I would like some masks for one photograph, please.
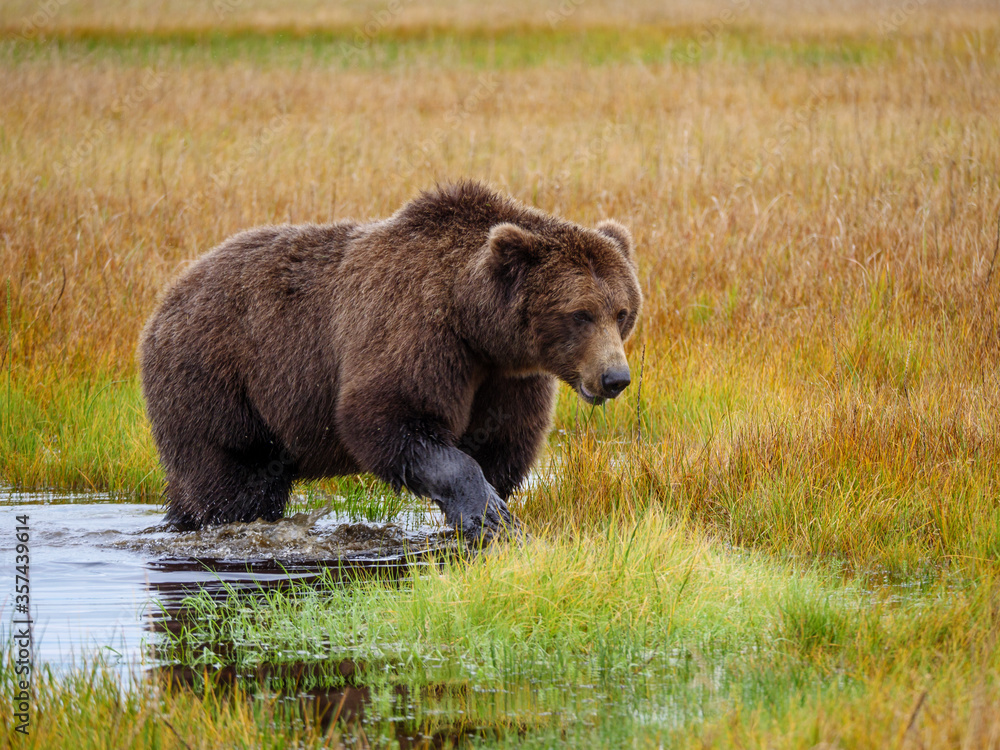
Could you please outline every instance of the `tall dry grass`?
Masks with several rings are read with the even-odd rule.
[[[951,20],[966,28],[980,19],[994,21],[996,8],[989,0],[923,0],[910,4],[888,0],[821,0],[752,2],[741,0],[557,0],[541,3],[519,0],[502,3],[477,3],[466,0],[358,0],[335,4],[314,0],[290,3],[285,0],[215,0],[210,4],[195,0],[174,0],[168,3],[149,0],[59,0],[50,4],[33,0],[8,0],[0,9],[0,27],[33,38],[90,30],[139,31],[240,29],[309,31],[339,28],[374,36],[393,28],[485,29],[539,26],[570,28],[608,26],[636,28],[653,24],[715,28],[719,22],[762,23],[770,29],[869,32],[880,24],[893,25],[902,17],[909,27],[938,28]]]
[[[797,61],[556,69],[332,71],[304,64],[301,70],[260,70],[249,61],[220,67],[133,67],[68,58],[8,65],[3,78],[2,275],[13,280],[15,355],[20,366],[131,370],[135,336],[157,293],[183,263],[245,226],[271,221],[313,221],[385,215],[433,181],[463,176],[486,178],[527,201],[585,223],[613,214],[630,224],[637,236],[647,307],[638,340],[648,343],[651,367],[662,361],[668,346],[687,359],[701,346],[746,352],[774,388],[821,388],[851,380],[876,389],[905,380],[911,401],[931,397],[930,387],[992,365],[996,279],[989,279],[1000,196],[997,185],[997,31],[908,39],[910,49],[874,66],[810,65]]]
[[[819,25],[808,36],[727,26],[698,57],[681,62],[666,48],[660,62],[633,62],[619,49],[616,63],[586,66],[536,50],[533,64],[481,67],[416,51],[409,65],[387,63],[370,69],[331,67],[294,39],[279,65],[244,55],[218,63],[155,58],[133,63],[105,50],[12,42],[5,48],[0,139],[0,278],[10,279],[13,326],[0,337],[11,389],[0,474],[9,482],[159,490],[161,480],[136,397],[134,353],[138,332],[162,288],[189,261],[232,233],[260,223],[385,216],[435,180],[482,178],[541,208],[589,225],[609,215],[630,224],[637,239],[646,306],[629,354],[642,382],[602,413],[589,413],[565,393],[556,426],[566,432],[588,424],[599,446],[643,436],[635,468],[651,460],[650,480],[623,498],[615,463],[595,472],[567,473],[555,494],[529,493],[527,516],[584,521],[667,496],[742,543],[881,562],[887,538],[894,557],[995,557],[997,462],[998,273],[993,273],[1000,202],[1000,27],[953,14],[949,25],[930,31],[921,23],[825,40]],[[123,401],[99,419],[67,404],[111,387]]]

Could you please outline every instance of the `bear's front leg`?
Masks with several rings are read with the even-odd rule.
[[[368,366],[365,372],[344,371],[341,375],[345,384],[337,406],[337,436],[358,465],[396,488],[405,487],[416,495],[429,498],[441,508],[448,523],[467,540],[489,539],[519,530],[503,499],[487,480],[477,460],[455,446],[457,439],[450,425],[460,420],[461,403],[469,400],[461,394],[469,375],[458,361],[445,368],[438,359],[428,363],[414,357],[411,371],[399,373],[389,367]],[[442,368],[452,373],[446,380],[441,377]]]
[[[487,481],[478,463],[464,452],[449,446],[431,443],[415,446],[408,451],[400,475],[401,483],[416,494],[430,498],[441,508],[448,523],[467,540],[490,539],[494,536],[519,532],[519,525],[513,517],[504,501]]]
[[[505,532],[516,532],[518,527],[504,501],[487,480],[479,463],[466,453],[451,445],[453,440],[443,421],[426,412],[418,417],[413,414],[418,410],[408,401],[371,389],[358,387],[347,392],[338,407],[338,436],[359,466],[396,488],[405,487],[415,494],[431,499],[441,508],[448,523],[468,540],[488,539]]]
[[[482,469],[487,480],[505,500],[522,484],[541,449],[549,430],[555,397],[555,379],[551,376],[507,377],[492,375],[481,384],[475,396],[468,425],[465,432],[456,443],[458,448],[472,457]]]

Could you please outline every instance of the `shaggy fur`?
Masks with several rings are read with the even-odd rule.
[[[145,327],[140,346],[143,389],[155,439],[168,479],[168,520],[182,528],[281,517],[293,480],[364,472],[437,501],[449,522],[473,537],[512,524],[504,501],[524,479],[548,431],[558,377],[592,404],[617,395],[629,382],[622,341],[631,333],[641,304],[631,238],[622,225],[607,221],[590,230],[529,208],[478,183],[464,182],[424,193],[385,221],[262,227],[236,235],[198,260],[177,280]]]

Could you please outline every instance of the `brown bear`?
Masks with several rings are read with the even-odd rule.
[[[473,181],[428,190],[384,221],[258,227],[232,237],[196,261],[171,287],[146,325],[140,344],[142,384],[152,430],[167,477],[168,521],[183,530],[227,522],[281,518],[293,480],[367,472],[437,502],[448,523],[472,539],[514,526],[505,501],[525,478],[549,429],[558,377],[592,405],[617,396],[631,382],[623,344],[632,331],[642,302],[631,236],[621,224],[607,220],[590,229],[548,215]]]

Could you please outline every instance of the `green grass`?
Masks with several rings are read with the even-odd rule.
[[[432,64],[450,68],[511,68],[550,65],[599,65],[626,63],[695,65],[711,61],[741,64],[781,62],[810,67],[822,65],[864,66],[894,60],[903,50],[897,39],[876,36],[792,36],[776,38],[755,27],[734,25],[707,34],[707,27],[640,26],[551,29],[546,26],[503,29],[424,27],[388,27],[371,36],[350,28],[323,30],[187,29],[148,31],[80,28],[54,31],[25,40],[14,26],[0,32],[0,55],[14,62],[42,59],[100,58],[131,65],[176,64],[225,64],[239,59],[270,67],[296,66],[306,62],[345,67],[380,68]],[[940,46],[941,42],[932,38],[921,40],[929,46]]]
[[[26,384],[19,379],[9,386],[0,405],[4,416],[0,439],[0,474],[6,484],[18,487],[57,487],[65,489],[102,491],[121,498],[136,501],[159,500],[164,486],[162,471],[158,467],[152,436],[145,420],[138,378],[115,379],[94,377],[85,379],[78,378]]]
[[[848,387],[834,403],[817,412],[777,414],[765,407],[690,422],[690,407],[679,409],[674,421],[663,419],[637,443],[634,422],[620,424],[597,410],[573,429],[573,436],[552,445],[553,467],[526,496],[522,515],[536,522],[598,526],[608,518],[637,516],[652,507],[691,521],[731,544],[764,551],[777,557],[827,561],[860,573],[882,571],[903,578],[943,567],[993,570],[1000,555],[1000,519],[995,500],[1000,478],[997,436],[957,411],[932,416],[915,414],[906,401],[894,396],[872,399]]]
[[[342,686],[340,666],[344,659],[358,666],[349,679],[386,696],[403,684],[414,699],[405,712],[428,733],[447,720],[478,727],[486,744],[546,746],[557,739],[603,746],[697,743],[729,723],[770,729],[781,744],[797,745],[800,717],[820,703],[832,713],[862,704],[867,696],[913,692],[935,674],[932,701],[948,701],[950,688],[970,693],[978,685],[996,695],[991,675],[1000,665],[993,643],[999,623],[992,601],[997,580],[925,580],[918,587],[866,586],[858,579],[843,579],[824,568],[783,562],[722,547],[691,528],[653,513],[626,527],[610,523],[599,531],[493,551],[486,560],[451,564],[416,577],[405,588],[369,580],[346,587],[333,583],[255,598],[235,594],[225,602],[203,596],[188,600],[190,623],[162,653],[197,667],[234,666],[246,685],[262,684],[265,690],[304,690]],[[280,678],[259,682],[261,673],[281,675],[281,664],[309,665],[292,684]],[[391,723],[374,721],[372,730],[388,734]],[[859,721],[844,720],[847,732]]]
[[[889,392],[873,400],[849,373],[836,400],[817,413],[780,413],[781,403],[749,405],[749,395],[733,396],[732,370],[718,382],[703,376],[685,377],[678,392],[646,394],[642,438],[637,440],[636,403],[623,402],[592,410],[563,388],[557,412],[557,427],[533,487],[518,502],[520,516],[537,528],[554,523],[596,527],[609,518],[632,518],[654,508],[694,523],[731,544],[784,557],[824,560],[860,572],[885,571],[899,578],[945,567],[961,570],[992,569],[1000,555],[1000,519],[994,498],[1000,482],[1000,439],[959,407],[930,414],[917,414],[898,393],[898,381],[917,367],[911,364],[896,363],[893,374],[877,376],[888,383]],[[97,490],[133,502],[162,502],[164,481],[144,411],[137,377],[97,378],[24,384],[17,378],[8,391],[1,391],[0,474],[9,486]],[[290,509],[305,510],[329,505],[357,520],[388,522],[415,501],[368,477],[347,477],[299,485]]]
[[[222,601],[203,595],[186,599],[185,627],[172,636],[157,636],[158,659],[194,669],[194,685],[156,689],[155,677],[124,692],[99,664],[59,680],[43,670],[36,678],[31,736],[17,739],[17,747],[248,747],[317,746],[336,737],[390,744],[396,729],[488,747],[613,746],[648,747],[813,747],[822,741],[846,748],[903,745],[988,747],[997,730],[1000,616],[995,605],[999,582],[995,575],[924,577],[896,585],[842,576],[825,565],[775,561],[772,555],[740,551],[653,510],[628,524],[609,521],[602,526],[492,550],[482,557],[426,568],[403,584],[368,579],[344,585],[334,579],[259,595],[233,592]],[[367,694],[365,723],[320,721],[321,696],[347,685]],[[0,671],[0,710],[10,715],[14,676],[10,666]],[[237,679],[216,679],[222,668],[233,669]]]

